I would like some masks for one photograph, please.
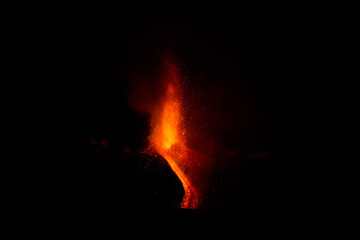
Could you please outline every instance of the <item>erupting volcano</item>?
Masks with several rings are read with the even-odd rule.
[[[165,158],[182,183],[185,193],[181,205],[182,208],[189,208],[193,209],[197,207],[199,203],[198,191],[190,174],[191,173],[190,168],[197,159],[190,159],[192,154],[190,149],[186,147],[186,143],[187,131],[184,120],[183,92],[178,66],[168,58],[163,62],[163,76],[164,90],[163,94],[160,98],[160,102],[155,106],[151,115],[151,133],[149,137],[149,145],[148,150],[157,152]]]
[[[283,94],[291,89],[282,90],[282,86],[287,86],[292,72],[284,74],[283,59],[278,50],[284,43],[287,32],[279,22],[279,14],[265,6],[248,9],[244,6],[240,8],[226,4],[205,4],[169,2],[165,4],[149,2],[145,4],[131,3],[129,7],[121,5],[122,11],[102,11],[104,16],[98,12],[95,19],[83,24],[82,20],[90,16],[76,17],[80,22],[72,25],[70,40],[64,48],[76,55],[64,59],[73,61],[65,79],[71,78],[64,86],[71,89],[66,106],[71,114],[66,128],[64,143],[70,142],[75,144],[74,152],[66,153],[67,165],[75,179],[68,180],[73,189],[67,198],[76,200],[76,205],[91,202],[90,206],[117,208],[148,214],[147,209],[178,213],[202,214],[208,210],[212,213],[220,210],[247,209],[252,204],[256,207],[268,203],[283,202],[282,196],[293,184],[279,188],[289,174],[288,163],[294,160],[292,155],[282,152],[288,149],[277,145],[283,141],[278,138],[278,126],[287,122],[278,116],[288,117],[288,112],[283,109]],[[290,125],[285,128],[290,132],[297,126]],[[74,198],[73,193],[78,193],[82,199]],[[280,156],[287,156],[283,165]],[[291,52],[293,44],[285,47]],[[82,26],[82,31],[78,31],[77,26]],[[49,75],[58,76],[57,72]]]

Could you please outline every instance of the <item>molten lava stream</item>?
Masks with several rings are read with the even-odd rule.
[[[172,169],[178,177],[182,183],[185,192],[182,200],[181,207],[184,208],[188,208],[192,209],[196,208],[198,204],[198,200],[196,192],[192,188],[188,180],[184,174],[181,170],[175,163],[175,162],[170,159],[172,158],[165,157],[169,164]]]

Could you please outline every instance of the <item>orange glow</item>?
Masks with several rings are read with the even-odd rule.
[[[190,159],[190,151],[186,146],[186,128],[184,122],[182,98],[182,89],[180,83],[179,71],[176,65],[168,59],[164,63],[164,70],[163,75],[164,79],[164,92],[160,101],[152,113],[151,125],[152,129],[149,139],[149,148],[154,150],[165,158],[182,183],[185,193],[182,200],[181,207],[194,209],[198,207],[199,201],[198,192],[193,183],[192,179],[189,175],[189,167],[194,159]]]

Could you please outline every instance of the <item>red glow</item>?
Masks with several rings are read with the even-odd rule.
[[[189,169],[196,160],[190,150],[186,146],[187,129],[184,123],[183,104],[182,100],[183,96],[180,79],[179,70],[176,64],[168,59],[166,59],[163,66],[164,70],[163,74],[164,80],[164,90],[163,95],[160,101],[154,109],[152,113],[151,125],[152,129],[149,139],[149,148],[154,150],[165,158],[182,183],[185,193],[181,205],[182,208],[189,208],[193,209],[198,207],[199,201],[199,194],[197,189],[194,185],[193,177],[188,173],[190,173]]]

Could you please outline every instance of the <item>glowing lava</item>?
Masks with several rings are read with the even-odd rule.
[[[193,209],[197,207],[199,203],[198,191],[195,188],[191,178],[188,174],[192,159],[190,159],[191,151],[186,146],[186,128],[184,122],[182,98],[182,90],[180,82],[179,71],[176,64],[168,59],[164,60],[164,70],[163,74],[164,80],[164,88],[163,95],[159,103],[154,109],[152,113],[151,123],[152,131],[149,137],[149,149],[153,149],[165,158],[182,183],[185,193],[181,205],[182,208],[189,208]]]

